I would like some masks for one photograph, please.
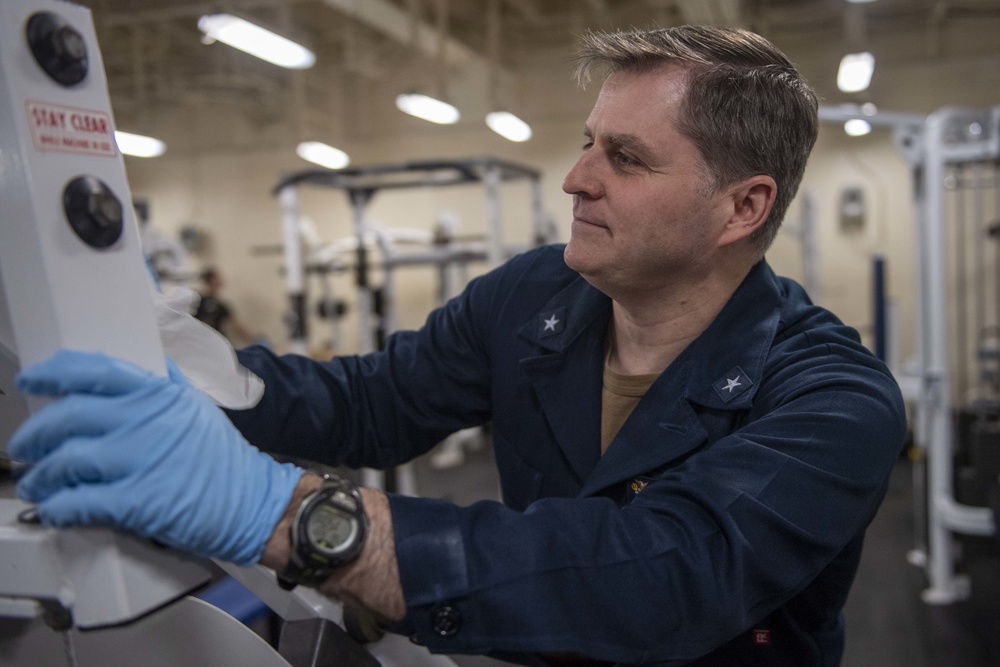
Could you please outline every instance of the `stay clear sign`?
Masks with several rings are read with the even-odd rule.
[[[78,153],[113,157],[117,155],[117,147],[114,139],[112,122],[109,114],[105,112],[57,105],[52,103],[28,100],[26,104],[27,115],[35,147],[42,151]]]

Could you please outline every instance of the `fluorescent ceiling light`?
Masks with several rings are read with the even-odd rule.
[[[341,169],[345,167],[349,164],[349,156],[343,151],[321,142],[313,141],[306,141],[298,144],[296,151],[297,155],[305,160],[330,169]]]
[[[453,124],[459,120],[460,114],[456,107],[440,100],[421,94],[402,94],[396,97],[396,105],[399,110],[416,117],[439,124]]]
[[[243,19],[227,14],[203,15],[198,21],[198,28],[209,37],[279,66],[291,69],[307,69],[315,64],[315,56],[309,49]]]
[[[837,81],[838,88],[844,92],[857,92],[865,90],[869,86],[874,68],[874,55],[868,52],[845,55],[841,61],[838,72]]]
[[[157,139],[151,137],[119,131],[115,131],[114,136],[119,149],[122,154],[138,157],[157,157],[165,153],[166,147],[165,143]]]
[[[846,1],[850,4],[866,4],[871,3],[877,1],[875,0],[848,0]]]
[[[511,141],[518,142],[523,142],[529,140],[532,135],[532,131],[529,125],[512,113],[504,111],[495,111],[486,115],[486,123],[491,130]]]
[[[862,136],[871,132],[871,126],[869,122],[863,119],[855,118],[846,121],[844,125],[845,133],[851,136]]]

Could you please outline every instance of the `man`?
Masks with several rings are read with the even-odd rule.
[[[247,344],[261,340],[260,336],[254,334],[236,315],[231,308],[221,297],[221,293],[224,283],[222,276],[215,268],[211,267],[204,270],[200,275],[204,288],[199,294],[199,299],[195,308],[194,317],[220,332],[235,343],[241,342]]]
[[[381,353],[320,363],[249,347],[239,358],[267,384],[258,406],[228,415],[249,441],[264,449],[338,465],[387,467],[420,455],[451,432],[490,420],[504,500],[460,508],[443,501],[359,491],[369,524],[359,555],[309,581],[289,559],[297,511],[322,480],[257,455],[193,390],[85,355],[64,354],[23,374],[26,391],[72,394],[27,424],[10,447],[38,463],[21,487],[49,523],[110,522],[188,549],[240,562],[260,562],[333,596],[358,603],[436,652],[491,654],[525,664],[839,665],[843,645],[842,609],[860,556],[863,533],[878,507],[905,434],[904,412],[898,389],[887,371],[833,315],[811,305],[800,287],[774,275],[762,259],[798,186],[817,129],[816,98],[785,57],[761,37],[736,29],[685,27],[657,31],[590,35],[583,46],[580,77],[599,67],[609,72],[586,126],[584,152],[563,185],[574,201],[571,241],[524,254],[470,284],[464,293],[430,316],[423,330],[396,334]],[[154,452],[133,463],[99,459],[112,431],[130,433]],[[190,451],[205,472],[196,479],[176,471]],[[134,493],[160,504],[148,511]]]

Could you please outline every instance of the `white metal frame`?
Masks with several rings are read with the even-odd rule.
[[[952,381],[948,363],[949,346],[955,342],[948,330],[946,251],[945,171],[948,166],[1000,160],[1000,107],[983,110],[943,108],[927,117],[922,140],[914,153],[920,181],[918,188],[918,250],[921,269],[919,274],[920,330],[920,378],[917,411],[916,446],[926,455],[928,511],[926,553],[918,547],[911,555],[911,562],[925,565],[930,586],[921,595],[927,604],[948,604],[969,596],[968,578],[955,572],[954,533],[987,536],[995,533],[992,511],[988,508],[963,505],[956,500],[954,489],[954,455],[952,401]],[[975,124],[977,132],[965,131]]]
[[[534,245],[555,239],[554,225],[543,209],[540,172],[529,167],[492,158],[448,159],[395,164],[363,166],[339,171],[319,170],[300,172],[284,178],[275,189],[281,204],[286,287],[290,305],[288,320],[290,324],[289,351],[295,354],[307,354],[306,295],[305,276],[308,270],[302,248],[298,187],[309,186],[341,190],[348,195],[352,209],[352,227],[357,240],[357,262],[362,276],[370,267],[365,240],[372,230],[366,219],[365,211],[375,194],[381,191],[480,184],[485,188],[486,215],[484,257],[490,266],[497,266],[513,253],[526,249],[530,244],[511,245],[505,242],[500,192],[503,183],[516,180],[528,180],[531,188],[530,203]],[[374,328],[370,315],[374,290],[364,277],[358,284],[358,315],[362,333],[360,353],[375,351]],[[446,250],[437,249],[430,253],[384,258],[386,268],[408,264],[438,264],[460,258]],[[457,254],[468,254],[464,249]]]

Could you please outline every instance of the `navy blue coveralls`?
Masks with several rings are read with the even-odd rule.
[[[399,568],[408,614],[400,629],[438,653],[485,653],[526,664],[539,664],[538,653],[572,651],[617,664],[838,666],[844,643],[841,611],[858,564],[864,530],[875,514],[904,440],[905,416],[899,389],[885,367],[861,345],[856,332],[810,301],[799,286],[758,263],[713,323],[655,381],[602,457],[600,453],[601,383],[611,301],[563,264],[561,245],[527,252],[470,284],[464,293],[430,315],[422,330],[392,335],[383,353],[318,362],[248,347],[238,358],[265,381],[266,391],[258,407],[229,415],[250,441],[264,450],[335,465],[386,467],[413,459],[459,428],[490,422],[504,501],[461,507],[436,499],[390,496]]]

